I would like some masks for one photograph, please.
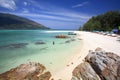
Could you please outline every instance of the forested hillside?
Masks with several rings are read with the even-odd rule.
[[[28,19],[21,17],[11,14],[5,13],[0,13],[0,29],[50,29],[40,24]]]
[[[119,25],[120,27],[120,12],[118,11],[110,11],[108,12],[103,14],[97,15],[99,16],[94,16],[87,21],[83,26],[81,29],[83,30],[90,31],[98,30],[101,31],[111,31],[111,30],[116,28],[117,30]]]

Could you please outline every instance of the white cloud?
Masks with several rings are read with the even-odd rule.
[[[45,14],[39,14],[27,13],[23,13],[21,14],[17,13],[17,15],[29,17],[38,18],[36,19],[40,18],[38,19],[43,19],[54,20],[61,21],[74,22],[84,22],[88,19],[75,18],[75,17],[68,16],[70,17],[66,16],[68,17],[62,16],[51,15]]]
[[[0,0],[0,6],[6,8],[10,10],[15,10],[16,9],[16,5],[14,0]]]
[[[41,2],[41,3],[36,2],[38,1],[33,0],[29,0],[29,4],[34,4],[34,6],[38,8],[43,10],[49,8],[49,7],[45,5]]]
[[[23,2],[23,3],[26,7],[28,4],[27,2]]]
[[[82,2],[84,3],[77,4],[71,7],[74,8],[81,7],[89,3],[87,2]]]
[[[82,19],[88,19],[93,15],[89,15],[75,12],[70,11],[64,12],[63,11],[57,12],[53,12],[45,11],[42,13],[52,14],[53,15],[64,16],[73,18]]]
[[[25,8],[23,8],[23,12],[21,13],[29,13],[29,10]]]

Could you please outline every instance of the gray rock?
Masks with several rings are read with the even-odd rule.
[[[76,67],[73,71],[73,75],[72,80],[81,80],[82,77],[82,80],[99,80],[99,78],[93,69],[90,65],[89,63],[85,62],[83,63],[82,63]]]
[[[79,80],[77,77],[73,76],[71,80]]]
[[[45,42],[39,41],[34,43],[37,45],[44,44],[45,44]]]
[[[116,80],[120,80],[120,57],[117,55],[111,52],[106,52],[102,49],[101,48],[97,48],[95,51],[91,51],[90,49],[89,53],[85,58],[85,62],[82,63],[76,67],[73,71],[73,76],[72,80],[81,80],[80,78],[82,78],[82,80]]]
[[[119,70],[120,62],[120,57],[117,55],[111,52],[106,52],[99,48],[98,48],[94,51],[96,52],[91,52],[86,56],[85,61],[89,63],[90,63],[90,64],[97,74],[100,76],[101,80],[118,80],[120,77],[119,73],[120,71],[119,72],[120,68]]]
[[[75,39],[72,39],[65,41],[65,43],[69,43],[75,41]]]
[[[7,49],[5,48],[12,49],[23,48],[27,47],[25,46],[29,44],[27,43],[15,43],[13,44],[6,45],[4,46],[0,46],[0,49]]]

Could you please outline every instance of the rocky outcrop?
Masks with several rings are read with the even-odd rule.
[[[85,62],[82,63],[75,68],[73,72],[73,76],[72,80],[80,80],[81,77],[83,80],[120,80],[120,57],[117,55],[111,52],[106,52],[100,48],[98,48],[94,51],[89,51],[89,53],[85,58]]]
[[[93,69],[88,62],[83,62],[85,63],[82,63],[75,68],[73,72],[73,76],[75,76],[71,79],[74,80],[81,80],[81,78],[84,80],[99,80],[99,78]]]
[[[51,73],[49,71],[45,72],[43,71],[45,71],[45,67],[42,65],[38,63],[31,62],[26,64],[21,64],[21,65],[15,68],[11,69],[11,70],[4,73],[0,74],[0,80],[49,80],[51,76]]]
[[[64,38],[62,39],[67,38],[71,38],[69,36],[63,35],[56,35],[55,38]]]

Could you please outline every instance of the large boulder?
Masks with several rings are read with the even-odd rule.
[[[42,65],[38,63],[31,62],[26,64],[21,64],[21,65],[15,68],[11,69],[11,70],[4,73],[0,74],[0,80],[49,80],[51,76],[51,73],[49,71],[45,72],[43,71],[45,71],[45,67]]]
[[[89,53],[85,58],[85,62],[84,62],[79,65],[78,66],[76,73],[74,73],[74,71],[77,69],[75,68],[73,72],[73,76],[75,76],[72,78],[77,77],[78,80],[81,80],[78,78],[80,77],[81,78],[84,80],[93,80],[95,79],[91,79],[90,75],[91,73],[93,77],[93,75],[97,75],[100,77],[100,80],[120,80],[120,57],[117,55],[111,52],[106,52],[102,49],[100,48],[98,48],[94,51],[89,51]],[[95,80],[96,80],[98,79],[94,76],[94,78],[96,78]],[[92,69],[96,72],[91,71]],[[89,62],[90,65],[88,65]],[[82,72],[82,73],[81,75],[81,70]],[[83,71],[84,70],[85,68],[85,71]],[[77,76],[79,75],[79,77]],[[87,65],[86,63],[87,62]],[[92,67],[89,67],[90,66]],[[83,76],[84,75],[86,76]]]
[[[81,78],[84,80],[99,80],[99,78],[93,69],[88,62],[84,62],[82,63],[76,67],[73,71],[73,76],[75,76],[71,79],[74,80],[81,80]]]
[[[99,48],[98,48],[94,51],[96,52],[92,52],[92,51],[86,56],[85,61],[89,63],[90,63],[90,64],[95,71],[100,77],[102,80],[120,80],[120,57],[117,55],[111,52],[106,52],[103,50]]]

